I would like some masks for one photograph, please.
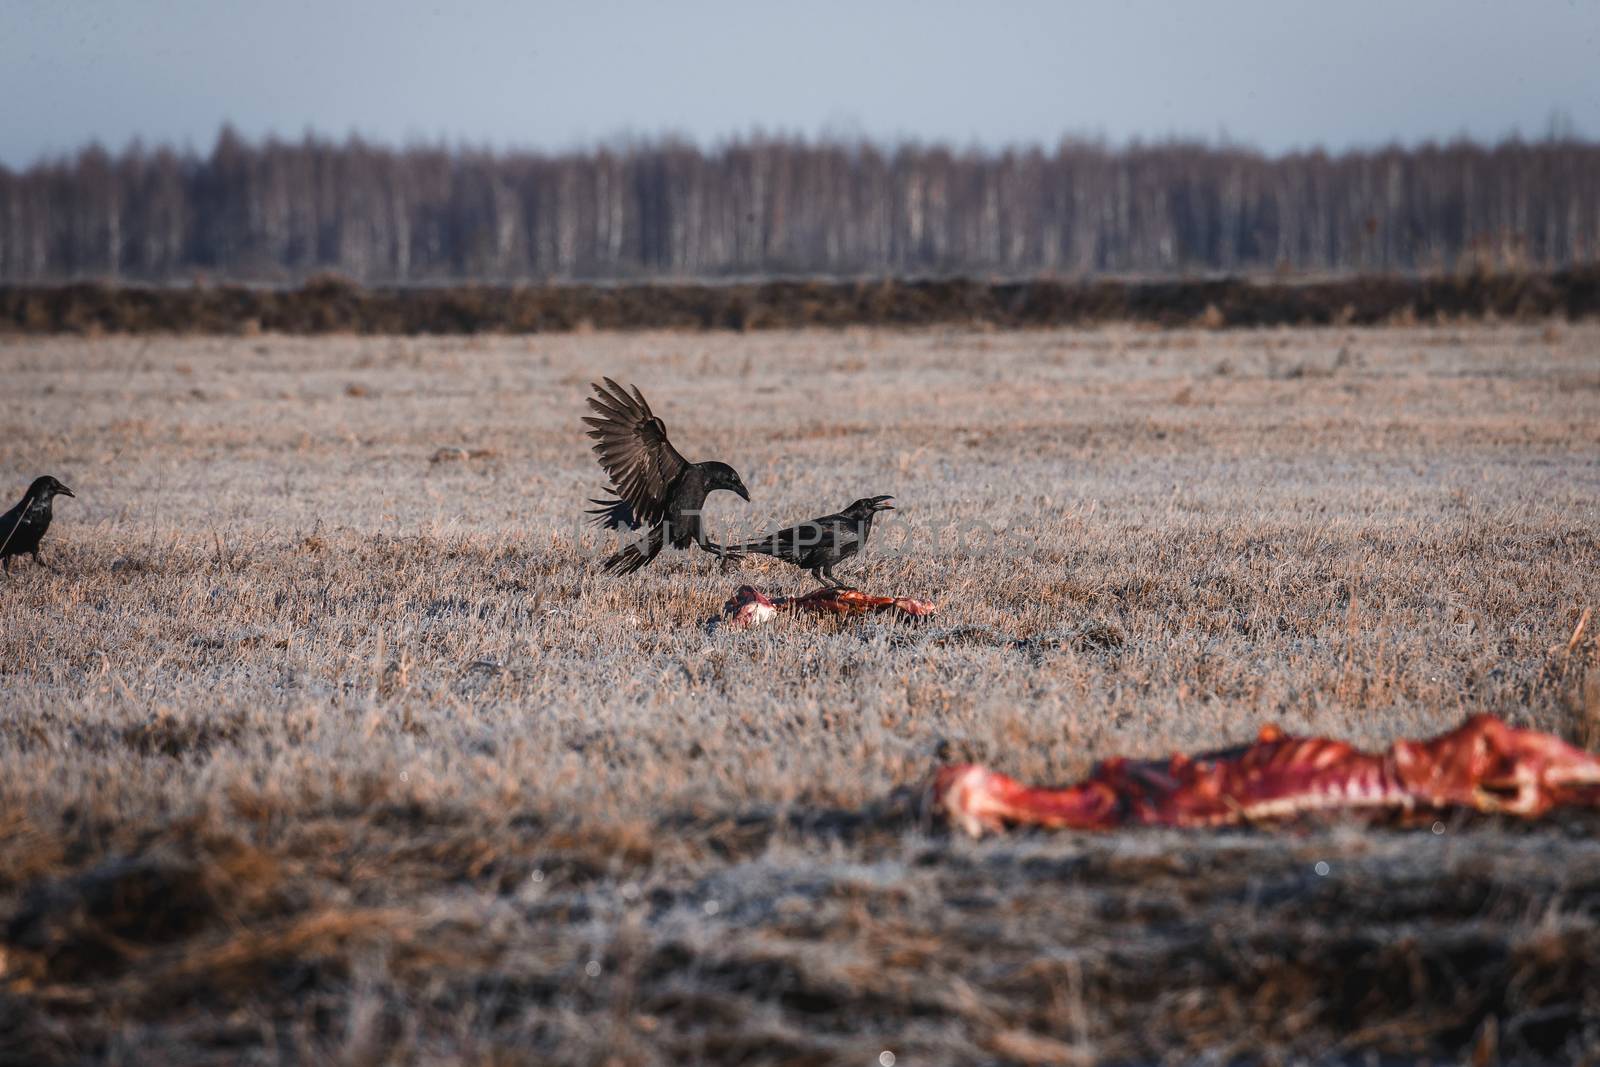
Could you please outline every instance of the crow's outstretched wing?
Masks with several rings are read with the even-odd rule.
[[[601,465],[617,489],[620,499],[630,507],[634,521],[651,526],[666,517],[668,488],[690,465],[668,440],[664,422],[654,415],[636,386],[630,393],[611,379],[603,378],[603,384],[594,384],[595,395],[587,401],[596,416],[585,416],[583,421],[591,427],[587,434],[596,441],[593,447]]]

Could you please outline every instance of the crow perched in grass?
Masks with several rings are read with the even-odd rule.
[[[600,463],[611,480],[617,499],[594,499],[593,524],[612,529],[651,527],[646,537],[628,545],[606,559],[603,566],[610,574],[631,574],[649,563],[668,543],[679,549],[694,544],[722,556],[726,550],[705,538],[700,512],[709,493],[726,488],[749,502],[749,493],[734,468],[717,461],[690,463],[670,444],[664,422],[654,414],[636,386],[629,392],[607,377],[603,385],[592,384],[596,395],[587,400],[596,415],[583,417]]]
[[[814,519],[774,533],[764,538],[728,548],[729,553],[757,553],[784,560],[811,572],[820,583],[836,588],[849,589],[831,573],[834,566],[860,552],[867,540],[875,513],[894,509],[891,496],[882,495],[857,500],[839,513]]]
[[[58,495],[76,496],[69,488],[51,476],[41,476],[33,481],[21,500],[0,518],[0,560],[5,571],[9,572],[12,556],[30,554],[36,565],[44,565],[39,553],[39,544],[51,522],[53,498]]]

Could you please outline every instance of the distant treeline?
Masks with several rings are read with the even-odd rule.
[[[885,280],[871,282],[769,281],[764,283],[418,287],[364,288],[328,275],[298,288],[223,286],[0,286],[0,333],[279,333],[448,334],[480,332],[545,332],[589,329],[751,329],[853,326],[987,326],[1017,328],[1080,326],[1119,321],[1183,327],[1412,323],[1488,318],[1529,320],[1558,316],[1574,319],[1600,316],[1600,265],[1546,273],[1460,274],[1428,278],[1358,277],[1302,284],[1225,279],[984,282],[969,279]]]
[[[1467,265],[1513,270],[1588,262],[1600,257],[1600,144],[1555,140],[1271,157],[1239,148],[1177,143],[1121,148],[1067,142],[1054,151],[960,152],[941,147],[742,140],[710,151],[670,141],[555,155],[376,147],[355,140],[248,143],[226,128],[208,156],[134,147],[116,156],[97,148],[18,172],[0,167],[0,282],[44,282],[86,277],[166,282],[196,277],[289,283],[328,270],[368,283],[793,276],[1055,275],[1304,272],[1447,272]]]

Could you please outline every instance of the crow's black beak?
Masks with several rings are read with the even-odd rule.
[[[896,510],[894,505],[889,502],[892,498],[885,497],[874,501],[874,510]]]
[[[751,501],[746,487],[740,482],[731,488],[734,492],[747,502]]]
[[[57,494],[75,498],[75,493],[64,485],[57,485],[56,492]]]

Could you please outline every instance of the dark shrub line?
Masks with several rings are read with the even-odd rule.
[[[1122,280],[990,282],[974,280],[791,281],[739,284],[674,284],[622,286],[362,288],[341,279],[322,277],[294,290],[228,286],[180,288],[117,287],[91,283],[44,287],[0,287],[0,333],[283,333],[434,334],[563,332],[579,329],[753,330],[809,327],[983,325],[1005,328],[1036,328],[1132,322],[1168,327],[1204,326],[1357,325],[1462,319],[1586,318],[1600,313],[1600,265],[1551,272],[1424,277],[1360,277],[1310,283],[1260,282],[1238,279],[1139,282]]]

